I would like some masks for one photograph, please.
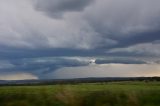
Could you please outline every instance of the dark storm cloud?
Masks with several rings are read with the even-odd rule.
[[[44,0],[46,1],[42,0],[36,0],[34,1],[35,7],[37,10],[46,12],[49,16],[57,17],[61,17],[60,16],[64,14],[62,13],[76,11],[81,11],[89,4],[93,1],[95,0]]]
[[[87,21],[89,24],[94,30],[94,31],[98,33],[102,38],[103,45],[101,45],[101,48],[114,48],[125,47],[143,43],[150,43],[160,39],[159,34],[160,36],[160,14],[160,9],[158,5],[160,2],[156,0],[151,1],[147,0],[148,1],[140,0],[139,2],[131,0],[123,0],[117,1],[109,0],[99,1],[97,0],[95,5],[90,7],[86,12],[84,16]],[[105,39],[109,39],[114,41],[117,42],[110,45],[105,44]]]
[[[40,58],[31,58],[17,59],[13,59],[0,61],[0,72],[3,73],[21,72],[30,73],[34,74],[40,77],[40,76],[44,76],[42,75],[47,74],[56,70],[57,69],[64,67],[72,67],[85,66],[89,65],[90,59],[88,58],[72,57],[42,57]]]
[[[43,78],[43,74],[65,67],[69,67],[90,66],[90,59],[96,60],[96,64],[100,65],[103,64],[148,64],[150,63],[159,64],[160,50],[160,1],[156,0],[117,0],[119,1],[111,0],[13,0],[0,0],[0,69],[0,73],[4,73],[6,71],[11,73],[24,71],[26,73],[28,72]],[[47,57],[55,57],[53,58],[45,58]],[[80,57],[78,59],[74,57]]]
[[[125,37],[119,38],[119,42],[116,46],[115,44],[115,47],[126,47],[138,44],[146,43],[150,43],[160,40],[160,31],[159,30],[157,31],[146,32],[136,33],[132,35],[131,33],[132,36]]]
[[[114,59],[110,60],[100,59],[97,59],[96,62],[96,64],[108,64],[112,63],[123,64],[148,64],[144,61],[140,60],[136,60],[130,59],[132,60],[128,59],[121,59],[117,60],[119,59],[115,60],[116,59],[112,60]]]
[[[27,58],[42,57],[55,56],[59,57],[64,56],[84,56],[82,57],[90,56],[105,55],[105,52],[104,52],[97,50],[87,50],[71,49],[63,48],[47,49],[41,48],[43,49],[33,49],[19,48],[15,48],[11,47],[1,46],[0,55],[0,59],[16,59]]]

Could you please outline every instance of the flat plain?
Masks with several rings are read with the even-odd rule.
[[[140,81],[142,82],[131,81],[125,82],[118,82],[96,83],[90,83],[68,84],[47,85],[19,86],[1,86],[0,89],[0,106],[160,106],[160,82],[148,82]]]

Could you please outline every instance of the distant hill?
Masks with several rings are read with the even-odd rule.
[[[147,81],[145,82],[150,81],[160,81],[160,77],[106,77],[100,78],[102,77],[98,78],[100,77],[92,77],[90,78],[83,78],[67,79],[52,79],[36,80],[0,80],[0,86],[9,85],[44,85],[59,84],[70,84],[85,83],[89,83],[104,82],[122,81]]]

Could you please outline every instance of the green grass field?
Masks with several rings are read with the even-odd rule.
[[[142,82],[111,82],[109,83],[94,83],[92,84],[88,83],[88,84],[84,83],[75,85],[58,85],[38,86],[10,86],[0,87],[0,106],[160,106],[160,82],[146,82],[148,83]]]

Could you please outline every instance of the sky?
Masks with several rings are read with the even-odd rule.
[[[13,80],[36,79],[57,79],[74,78],[97,77],[130,77],[153,76],[160,76],[160,4],[160,0],[86,0],[0,0],[0,80]]]

